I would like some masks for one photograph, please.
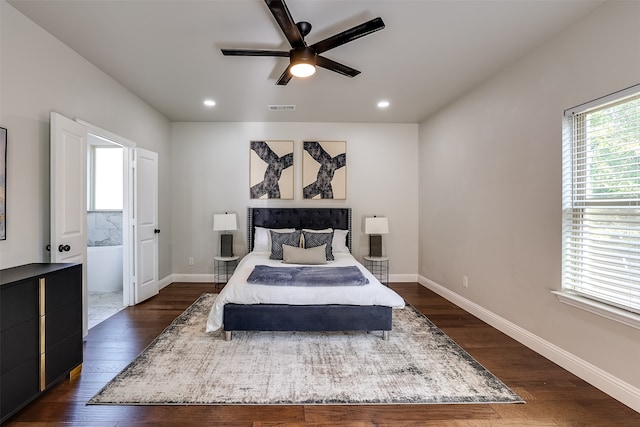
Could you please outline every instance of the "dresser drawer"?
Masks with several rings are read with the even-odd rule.
[[[33,319],[39,316],[39,288],[37,279],[30,279],[0,287],[0,330],[4,331],[28,320]]]
[[[64,340],[73,334],[82,332],[82,307],[80,304],[70,303],[46,314],[45,319],[45,347],[47,350],[51,347]]]
[[[3,374],[0,378],[0,413],[3,420],[10,414],[22,407],[40,393],[39,386],[39,357],[34,357],[25,361],[13,369]]]
[[[46,385],[48,386],[68,373],[72,369],[81,364],[83,359],[82,333],[80,332],[75,334],[47,349],[46,356]]]
[[[3,331],[2,332],[0,342],[0,347],[2,350],[0,361],[0,374],[4,374],[19,365],[26,359],[37,358],[39,354],[39,320],[35,318]]]
[[[59,309],[66,305],[74,302],[80,304],[82,303],[82,274],[81,265],[72,267],[49,274],[45,279],[45,312],[50,313]]]

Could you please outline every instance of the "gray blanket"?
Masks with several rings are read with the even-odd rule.
[[[306,266],[286,267],[275,267],[264,265],[256,265],[246,281],[251,284],[269,285],[278,286],[301,286],[305,287],[324,286],[361,286],[367,284],[368,280],[356,266],[332,267],[310,267]]]

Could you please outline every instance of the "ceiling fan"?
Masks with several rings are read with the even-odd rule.
[[[329,50],[385,28],[384,24],[380,16],[311,45],[307,45],[305,38],[313,28],[309,22],[303,21],[295,23],[284,0],[264,0],[291,46],[290,51],[236,49],[221,49],[224,56],[257,56],[290,57],[290,64],[277,81],[277,85],[286,85],[293,76],[300,77],[306,77],[314,74],[317,66],[330,70],[349,77],[354,77],[361,72],[320,55]]]

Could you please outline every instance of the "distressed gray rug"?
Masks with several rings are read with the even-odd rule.
[[[224,341],[223,332],[205,334],[205,321],[216,294],[204,294],[181,315],[130,364],[90,400],[87,404],[139,405],[288,404],[361,404],[510,403],[523,402],[520,398],[413,307],[394,311],[393,330],[389,341],[385,341],[376,333],[349,332],[341,333],[235,332],[232,341]]]

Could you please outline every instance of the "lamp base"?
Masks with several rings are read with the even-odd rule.
[[[233,234],[220,234],[220,257],[233,257]]]
[[[382,257],[382,236],[380,235],[370,235],[370,256],[373,257]]]

